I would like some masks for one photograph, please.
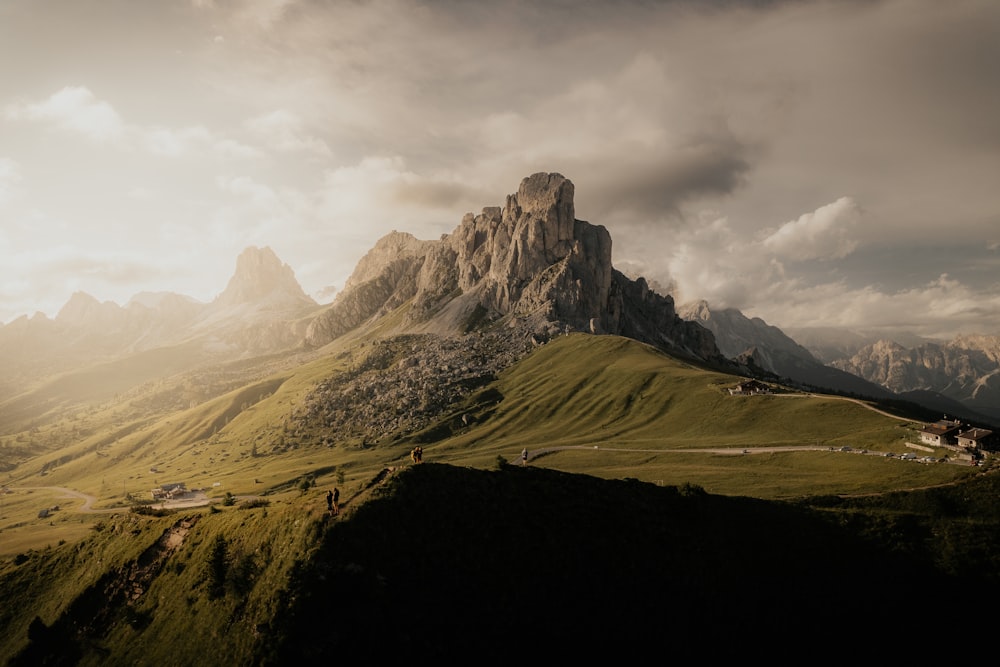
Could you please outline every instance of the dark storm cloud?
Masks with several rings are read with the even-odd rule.
[[[697,197],[718,197],[730,194],[744,183],[751,166],[749,150],[732,136],[706,137],[662,154],[642,156],[627,163],[592,165],[582,171],[594,176],[594,183],[584,200],[593,204],[587,209],[602,217],[617,217],[626,216],[637,224],[654,224],[668,218],[680,217],[682,205]]]

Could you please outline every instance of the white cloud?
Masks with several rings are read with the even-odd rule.
[[[332,156],[329,147],[323,140],[305,133],[303,129],[303,124],[300,118],[287,110],[281,109],[262,115],[246,121],[245,126],[271,148],[278,151],[311,153],[324,158]]]
[[[125,131],[125,126],[120,116],[110,104],[96,98],[88,88],[77,86],[66,86],[42,102],[34,103],[21,103],[9,106],[6,111],[7,118],[50,122],[63,129],[79,133],[91,139],[102,142],[111,142],[121,140]]]
[[[250,158],[259,156],[261,152],[253,147],[231,139],[218,137],[205,127],[200,125],[176,129],[159,127],[139,129],[137,133],[146,149],[157,155],[171,157],[201,153],[214,153],[223,157],[240,158]]]
[[[778,256],[798,261],[821,259],[842,259],[854,251],[858,243],[850,238],[850,228],[860,220],[860,209],[851,197],[842,197],[834,202],[821,207],[812,212],[801,215],[798,219],[781,225],[776,231],[770,232],[762,242],[763,247]]]
[[[0,158],[0,206],[12,198],[16,187],[21,180],[21,174],[20,165],[14,160],[7,158]]]
[[[147,149],[151,152],[158,155],[174,157],[190,152],[193,147],[209,143],[211,139],[210,134],[206,128],[199,126],[179,129],[171,129],[159,127],[150,128],[142,133],[142,138]]]
[[[99,99],[86,87],[65,87],[42,102],[8,105],[5,116],[9,119],[51,123],[62,129],[80,134],[95,141],[113,143],[123,148],[138,148],[162,157],[174,157],[199,153],[210,153],[231,158],[244,158],[260,156],[259,150],[236,140],[218,135],[202,125],[175,128],[160,126],[143,126],[126,123],[109,103]]]

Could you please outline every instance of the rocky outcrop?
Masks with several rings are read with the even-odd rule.
[[[479,322],[516,321],[542,333],[566,330],[625,335],[684,355],[723,362],[710,331],[677,317],[672,298],[654,293],[643,280],[632,281],[611,267],[612,237],[604,227],[575,219],[574,184],[558,173],[538,173],[523,179],[517,192],[508,196],[504,207],[484,207],[480,214],[467,213],[455,230],[438,241],[419,242],[396,231],[381,240],[361,262],[337,300],[309,326],[308,343],[321,346],[369,318],[378,316],[413,298],[401,331],[433,330],[458,334]]]

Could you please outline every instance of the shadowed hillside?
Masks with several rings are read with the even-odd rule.
[[[801,656],[800,636],[820,640],[824,657],[887,654],[910,657],[925,648],[883,637],[885,628],[942,616],[941,599],[954,614],[996,594],[1000,580],[1000,517],[991,504],[1000,487],[997,474],[983,475],[960,486],[859,499],[816,498],[794,504],[708,494],[695,485],[665,486],[504,465],[490,471],[426,463],[383,472],[345,499],[340,517],[331,518],[318,511],[319,492],[261,507],[252,504],[163,518],[138,515],[113,517],[106,528],[80,544],[30,556],[0,570],[0,582],[8,596],[4,625],[19,614],[38,615],[5,649],[13,664],[194,664],[211,660],[243,665],[309,664],[396,652],[421,659],[489,663],[525,654],[576,659],[609,653],[694,659]],[[108,569],[92,568],[95,549]]]

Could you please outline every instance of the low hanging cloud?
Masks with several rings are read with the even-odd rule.
[[[647,238],[648,246],[662,248],[663,253],[651,273],[652,278],[662,283],[678,285],[676,297],[681,303],[704,298],[714,307],[746,310],[762,303],[787,304],[791,296],[810,285],[812,281],[799,272],[792,272],[785,264],[844,257],[857,247],[857,242],[850,233],[863,214],[853,197],[842,197],[835,201],[774,228],[764,230],[749,238],[725,217],[705,212],[683,229],[666,231],[662,242]]]
[[[805,328],[819,324],[863,330],[908,331],[922,336],[946,338],[960,331],[971,333],[994,333],[1000,325],[1000,297],[995,291],[975,288],[946,273],[924,284],[893,290],[874,284],[851,284],[843,273],[822,271],[808,272],[801,270],[801,262],[841,258],[855,251],[860,244],[849,235],[865,214],[851,197],[844,197],[775,228],[766,230],[755,239],[745,239],[727,218],[706,215],[686,230],[670,232],[670,242],[661,244],[665,254],[646,277],[675,287],[674,297],[681,304],[704,298],[713,309],[733,308],[782,328]]]
[[[767,234],[761,244],[763,248],[780,257],[800,261],[844,258],[857,248],[857,242],[851,238],[851,228],[860,220],[861,212],[856,202],[850,197],[841,197],[835,201],[782,225],[776,230]]]

